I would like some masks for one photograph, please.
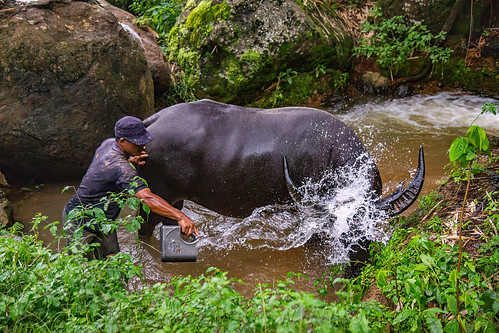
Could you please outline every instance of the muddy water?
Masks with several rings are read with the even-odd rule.
[[[244,280],[246,285],[237,285],[235,289],[249,296],[258,282],[272,283],[286,278],[287,272],[299,272],[309,276],[310,280],[300,279],[296,286],[314,292],[313,281],[318,278],[335,262],[341,261],[341,254],[327,248],[302,245],[312,233],[332,230],[330,224],[297,216],[292,209],[285,207],[270,207],[257,211],[249,218],[243,220],[223,217],[189,202],[183,210],[195,221],[203,236],[198,262],[192,263],[164,263],[160,261],[158,228],[149,242],[142,243],[132,234],[123,229],[118,232],[122,251],[130,254],[138,265],[143,266],[145,280],[149,283],[169,281],[173,276],[180,275],[200,276],[211,266],[230,272],[228,276]],[[443,177],[443,168],[448,162],[446,151],[455,137],[464,135],[469,125],[480,111],[483,104],[494,100],[479,97],[452,93],[442,93],[434,96],[417,96],[398,100],[367,102],[350,105],[337,105],[329,111],[349,125],[359,136],[375,159],[383,179],[384,193],[391,192],[400,181],[410,181],[417,166],[417,154],[419,146],[424,146],[426,162],[426,178],[423,193],[427,193],[437,187],[436,182]],[[36,189],[32,192],[17,193],[11,198],[15,203],[16,219],[27,224],[38,211],[48,217],[47,221],[60,221],[60,215],[63,207],[73,192],[60,193],[65,186],[78,184],[63,183],[59,184],[45,184],[41,190]],[[490,135],[499,136],[499,116],[488,115],[480,118],[477,122]],[[41,230],[41,238],[48,243],[53,238],[47,230]],[[345,207],[331,204],[332,210],[343,212]],[[365,226],[366,230],[379,225],[379,221]],[[54,250],[62,244],[52,244]]]

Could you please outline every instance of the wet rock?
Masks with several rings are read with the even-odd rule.
[[[335,69],[343,69],[347,67],[350,53],[353,43],[345,28],[345,24],[335,14],[330,6],[316,2],[304,2],[300,4],[291,0],[269,1],[254,0],[246,1],[239,0],[215,1],[198,0],[188,2],[176,25],[169,34],[168,49],[169,60],[178,64],[185,70],[186,82],[193,87],[198,98],[211,98],[219,101],[243,104],[257,100],[269,86],[276,83],[281,73],[304,72],[314,71],[319,66]]]
[[[3,174],[0,171],[0,227],[10,227],[13,223],[13,207],[7,197],[10,191],[9,185]]]
[[[128,32],[130,37],[135,40],[143,52],[147,62],[148,67],[151,72],[154,83],[154,91],[156,96],[161,96],[166,92],[170,84],[170,68],[165,56],[165,55],[158,45],[157,40],[158,36],[153,31],[139,27],[135,22],[135,16],[128,12],[114,6],[103,0],[99,0],[100,5],[111,12],[117,19],[124,29]]]
[[[404,84],[403,85],[397,86],[395,90],[395,94],[396,96],[401,98],[411,96],[414,92],[414,88],[411,86]]]
[[[499,57],[499,31],[493,31],[491,32],[490,32],[489,36],[485,38],[486,42],[482,50],[482,56],[485,57],[493,57],[494,59],[498,59]]]
[[[152,76],[142,51],[111,13],[95,2],[48,0],[28,2],[8,2],[8,10],[0,12],[0,134],[2,141],[0,148],[0,168],[10,182],[43,181],[81,177],[91,160],[95,150],[102,140],[112,136],[115,121],[126,114],[144,118],[154,113],[154,92]]]
[[[381,73],[368,71],[368,72],[363,75],[362,77],[362,81],[364,85],[364,91],[371,92],[386,90],[390,84],[390,80],[386,77],[385,77],[380,74]]]

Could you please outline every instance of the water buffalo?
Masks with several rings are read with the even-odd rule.
[[[273,109],[258,109],[225,104],[209,100],[202,100],[194,102],[179,104],[164,109],[143,121],[155,138],[147,147],[149,157],[146,165],[139,170],[140,175],[147,180],[153,192],[163,197],[177,208],[181,208],[184,200],[190,200],[225,216],[246,217],[256,208],[272,204],[301,200],[302,194],[298,186],[307,181],[319,181],[327,171],[337,170],[361,161],[366,168],[376,206],[392,215],[402,212],[416,200],[424,181],[424,163],[422,149],[420,153],[418,170],[414,179],[404,190],[403,185],[388,197],[381,199],[382,184],[377,167],[368,156],[365,148],[353,131],[329,113],[317,109],[302,107],[292,107]],[[151,236],[154,227],[165,218],[151,214],[139,233],[143,236]]]

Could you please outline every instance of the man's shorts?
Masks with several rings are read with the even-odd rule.
[[[104,259],[108,256],[120,252],[120,250],[117,233],[116,231],[105,234],[100,231],[87,228],[83,228],[83,233],[81,243],[84,244],[100,244],[100,246],[95,247],[94,250],[87,254],[87,258],[90,260],[95,259]],[[67,225],[68,227],[66,230],[66,242],[69,247],[74,240],[74,233],[83,222],[81,221],[67,221],[65,216],[73,209],[67,205],[66,206],[63,211],[63,218],[65,229]]]

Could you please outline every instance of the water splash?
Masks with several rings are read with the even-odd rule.
[[[128,33],[130,37],[138,43],[141,48],[143,48],[143,44],[142,39],[134,29],[133,27],[124,22],[120,22],[121,27]]]
[[[273,205],[256,209],[249,217],[242,219],[229,218],[218,215],[203,208],[189,205],[190,214],[196,214],[195,220],[199,221],[204,235],[202,245],[213,247],[221,254],[228,254],[233,248],[242,247],[249,249],[267,248],[283,251],[302,246],[309,246],[308,242],[312,239],[319,239],[314,244],[320,244],[321,254],[331,263],[349,262],[349,251],[364,239],[387,242],[390,232],[386,222],[386,215],[375,208],[371,183],[367,175],[372,163],[367,156],[361,156],[353,165],[334,172],[327,172],[319,182],[308,181],[299,189],[304,195],[303,201],[295,205]]]

